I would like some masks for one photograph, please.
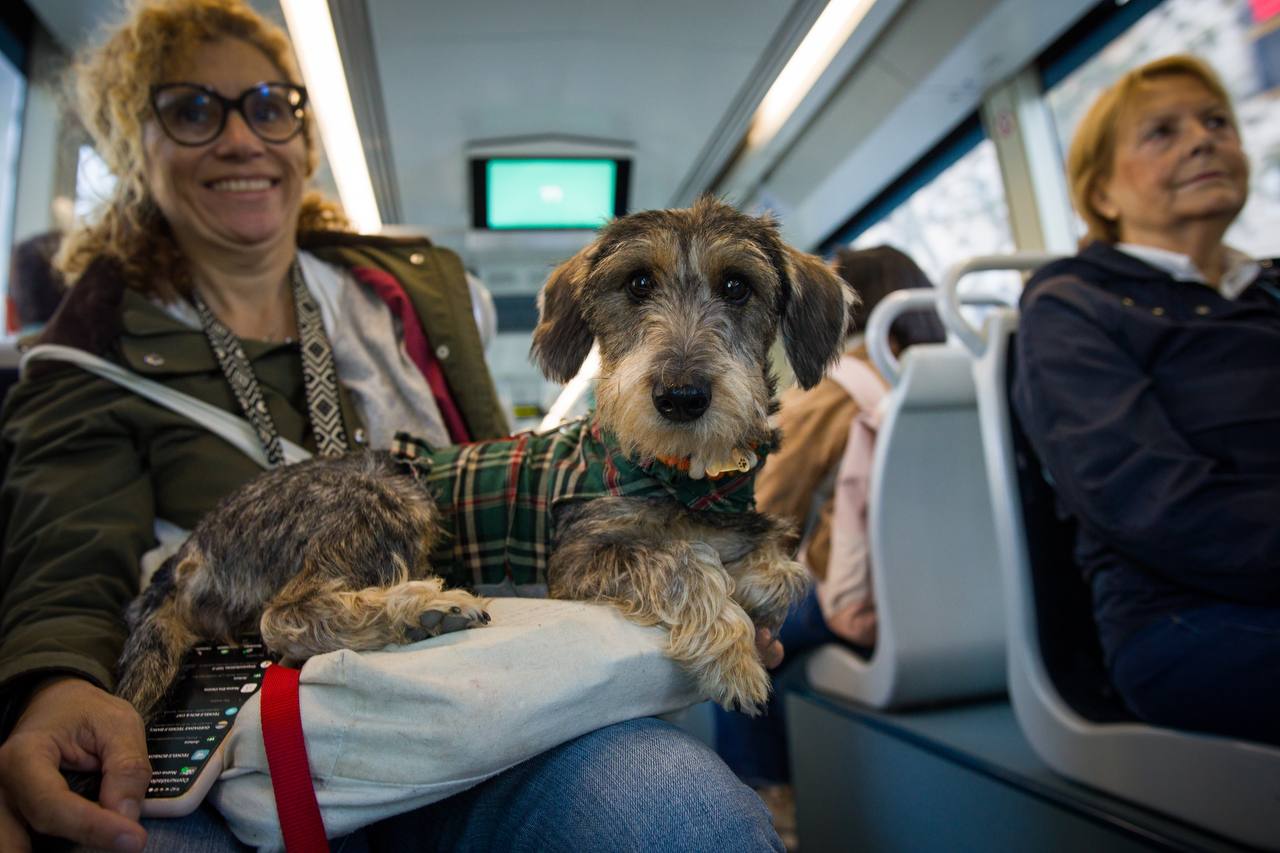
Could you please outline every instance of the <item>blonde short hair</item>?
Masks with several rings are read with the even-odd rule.
[[[287,36],[241,0],[132,0],[125,20],[72,69],[78,113],[97,150],[118,180],[112,195],[91,221],[66,236],[54,263],[72,283],[97,259],[107,257],[120,265],[130,287],[169,298],[189,287],[185,263],[146,185],[143,128],[150,115],[150,86],[161,82],[176,58],[188,56],[203,43],[222,38],[238,38],[259,49],[289,82],[301,82]],[[339,230],[349,227],[340,207],[316,193],[308,193],[300,205],[298,231]],[[314,123],[308,111],[303,130],[309,177],[318,163]]]
[[[1226,106],[1232,126],[1237,124],[1230,97],[1218,76],[1208,64],[1196,57],[1184,54],[1171,56],[1156,60],[1128,72],[1096,99],[1077,128],[1067,156],[1067,170],[1072,202],[1088,226],[1088,238],[1114,243],[1119,240],[1118,223],[1103,216],[1093,205],[1092,196],[1099,180],[1108,179],[1114,160],[1117,128],[1121,119],[1134,105],[1144,85],[1154,79],[1176,76],[1188,77],[1197,81]]]

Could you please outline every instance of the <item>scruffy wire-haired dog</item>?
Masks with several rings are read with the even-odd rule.
[[[421,453],[370,453],[311,461],[266,473],[217,506],[129,610],[132,634],[122,656],[120,693],[147,716],[162,697],[187,649],[199,638],[227,638],[258,626],[269,649],[293,662],[338,648],[371,649],[486,623],[481,600],[462,590],[445,591],[430,567],[450,558],[476,581],[545,581],[553,598],[610,602],[635,622],[669,629],[669,654],[693,676],[704,694],[726,706],[756,712],[767,698],[770,683],[755,649],[755,626],[776,628],[809,583],[807,571],[789,558],[784,541],[789,526],[754,511],[751,488],[755,472],[777,438],[767,419],[777,406],[768,353],[779,332],[799,384],[812,387],[838,355],[853,293],[821,260],[784,245],[771,219],[749,217],[718,201],[704,198],[689,209],[640,212],[607,224],[593,243],[553,271],[541,295],[531,354],[548,377],[565,383],[577,373],[595,341],[601,358],[596,415],[553,432]],[[480,492],[486,474],[498,477],[491,494],[530,496],[494,502]]]

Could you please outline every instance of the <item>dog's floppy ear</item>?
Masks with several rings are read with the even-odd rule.
[[[789,291],[786,295],[781,318],[781,333],[787,358],[801,387],[805,389],[811,388],[821,380],[828,366],[840,356],[852,301],[857,299],[855,292],[825,263],[818,257],[784,246],[782,269]]]
[[[538,297],[539,321],[533,336],[531,355],[546,377],[564,384],[575,376],[589,352],[594,339],[578,303],[579,294],[584,286],[595,250],[594,242],[557,267],[548,279]]]

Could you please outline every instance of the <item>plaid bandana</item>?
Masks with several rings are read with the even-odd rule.
[[[754,480],[760,464],[746,473],[696,480],[671,466],[653,459],[631,459],[618,450],[617,442],[590,419],[582,418],[545,433],[521,433],[511,438],[451,446],[437,450],[407,433],[398,433],[390,451],[412,466],[439,506],[446,534],[430,556],[437,572],[457,585],[545,583],[547,561],[553,546],[554,511],[568,502],[615,496],[676,501],[694,513],[754,511]],[[756,448],[761,464],[769,448]]]

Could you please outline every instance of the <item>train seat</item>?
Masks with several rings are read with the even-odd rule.
[[[878,623],[878,641],[869,659],[838,643],[815,649],[807,662],[807,674],[814,689],[885,711],[1001,693],[1005,678],[1003,605],[976,406],[970,357],[956,344],[917,345],[905,350],[900,366],[889,351],[887,335],[894,319],[905,310],[935,308],[935,292],[918,290],[893,293],[879,304],[867,323],[868,350],[891,386],[877,439],[870,484],[869,548]]]
[[[1265,849],[1280,848],[1280,749],[1221,737],[1150,726],[1134,720],[1109,685],[1091,616],[1087,589],[1071,559],[1073,528],[1056,517],[1052,492],[1008,402],[1009,381],[1013,373],[1010,345],[1017,327],[1017,311],[1004,310],[988,320],[975,367],[975,381],[1006,600],[1009,639],[1008,687],[1017,722],[1034,750],[1052,770],[1072,780],[1195,825],[1235,841]]]
[[[19,376],[19,370],[18,366],[21,354],[18,349],[16,340],[11,339],[7,340],[0,340],[0,402],[2,402],[11,387],[17,383]]]

